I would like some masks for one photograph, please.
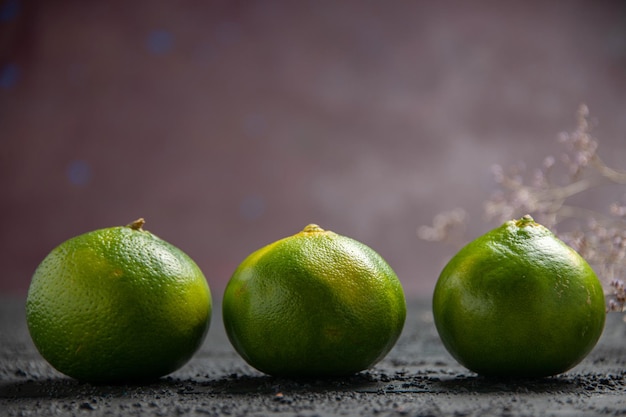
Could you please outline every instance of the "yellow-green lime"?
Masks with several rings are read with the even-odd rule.
[[[191,358],[203,341],[208,330],[211,314],[211,295],[205,277],[194,261],[179,249],[142,228],[143,218],[127,226],[99,229],[67,240],[51,251],[36,269],[28,292],[26,310],[27,324],[34,343],[43,357],[57,370],[76,379],[93,382],[128,382],[157,378],[177,370]]]
[[[479,374],[499,376],[528,377],[545,377],[565,372],[580,362],[595,346],[603,330],[606,312],[603,288],[594,271],[582,257],[543,226],[537,223],[528,215],[518,220],[509,221],[471,242],[453,257],[440,274],[433,296],[433,312],[436,326],[444,346],[462,365]]]
[[[403,289],[395,273],[385,260],[371,248],[362,243],[311,224],[298,233],[270,244],[249,255],[236,269],[228,284],[223,297],[223,321],[229,338],[237,352],[253,367],[267,374],[297,377],[315,377],[347,375],[369,368],[384,357],[394,345],[402,330],[406,314],[406,307]]]

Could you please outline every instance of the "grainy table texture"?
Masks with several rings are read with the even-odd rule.
[[[186,415],[199,416],[342,416],[365,415],[390,416],[519,416],[626,415],[626,325],[623,314],[610,313],[603,337],[592,353],[579,365],[569,372],[553,378],[526,380],[489,379],[476,376],[458,365],[445,351],[434,328],[429,301],[411,301],[404,331],[397,345],[388,356],[371,370],[347,378],[324,380],[295,380],[267,377],[247,366],[231,347],[224,333],[218,306],[215,310],[211,330],[202,348],[188,364],[178,371],[151,384],[133,385],[93,385],[72,380],[57,373],[42,359],[32,344],[25,324],[23,300],[0,298],[0,416],[166,416]]]

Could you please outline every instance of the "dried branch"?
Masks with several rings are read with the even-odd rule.
[[[607,294],[609,311],[624,311],[626,304],[626,291],[624,283],[626,276],[626,192],[623,202],[615,202],[609,206],[609,213],[605,214],[594,209],[572,205],[569,200],[598,186],[607,184],[626,185],[626,172],[609,167],[598,155],[599,141],[591,135],[588,109],[584,104],[579,108],[576,129],[570,133],[562,133],[558,139],[566,149],[558,160],[551,156],[546,157],[541,167],[535,170],[529,181],[527,168],[522,163],[507,170],[495,164],[492,171],[499,189],[484,203],[484,212],[488,220],[503,222],[529,213],[541,223],[550,228],[563,240],[580,253],[594,268],[602,280]],[[465,232],[467,213],[462,209],[456,209],[436,216],[432,226],[423,226],[418,229],[418,236],[423,239],[458,245],[460,241],[467,240],[460,234]],[[557,227],[565,218],[575,222],[576,226],[572,230],[560,232]],[[559,185],[559,178],[564,178]]]

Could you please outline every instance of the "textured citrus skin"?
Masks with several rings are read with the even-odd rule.
[[[592,350],[602,333],[606,315],[606,309],[602,285],[591,268],[581,256],[551,233],[548,229],[534,222],[528,215],[517,221],[510,221],[471,242],[452,258],[440,275],[433,295],[433,310],[436,327],[446,348],[462,365],[479,374],[501,376],[540,377],[555,375],[564,372],[577,364]]]
[[[32,338],[41,355],[57,370],[76,379],[93,382],[121,382],[142,380],[160,377],[177,369],[187,362],[200,346],[208,330],[211,313],[211,295],[204,276],[193,260],[177,248],[146,231],[129,227],[114,227],[94,231],[69,239],[57,247],[44,259],[35,272],[28,292],[26,310],[28,327]]]
[[[267,374],[299,377],[345,375],[354,373],[368,368],[384,357],[394,345],[400,334],[406,317],[406,304],[401,284],[391,267],[373,250],[360,242],[322,229],[315,225],[309,225],[301,232],[266,246],[253,253],[240,264],[229,281],[223,299],[223,320],[229,338],[236,350],[250,365]]]

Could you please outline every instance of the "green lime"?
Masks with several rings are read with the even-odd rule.
[[[268,245],[249,255],[239,266],[231,277],[223,296],[223,320],[229,338],[237,352],[252,366],[266,374],[301,377],[348,375],[368,368],[384,357],[394,345],[402,330],[406,314],[404,293],[400,282],[391,267],[372,249],[357,241],[311,224],[299,233]]]
[[[211,313],[211,296],[205,277],[194,261],[179,249],[143,229],[143,218],[128,226],[107,228],[89,232],[65,241],[49,253],[35,271],[28,293],[26,309],[27,324],[34,343],[43,357],[60,372],[76,379],[93,382],[125,382],[157,378],[172,372],[186,363],[201,345],[208,330]]]
[[[462,365],[479,374],[499,376],[540,377],[555,375],[566,371],[576,365],[592,350],[602,333],[606,315],[603,288],[595,273],[584,259],[546,228],[538,224],[528,215],[516,221],[510,221],[471,242],[453,257],[442,271],[435,288],[433,299],[433,312],[436,326],[444,346]]]

